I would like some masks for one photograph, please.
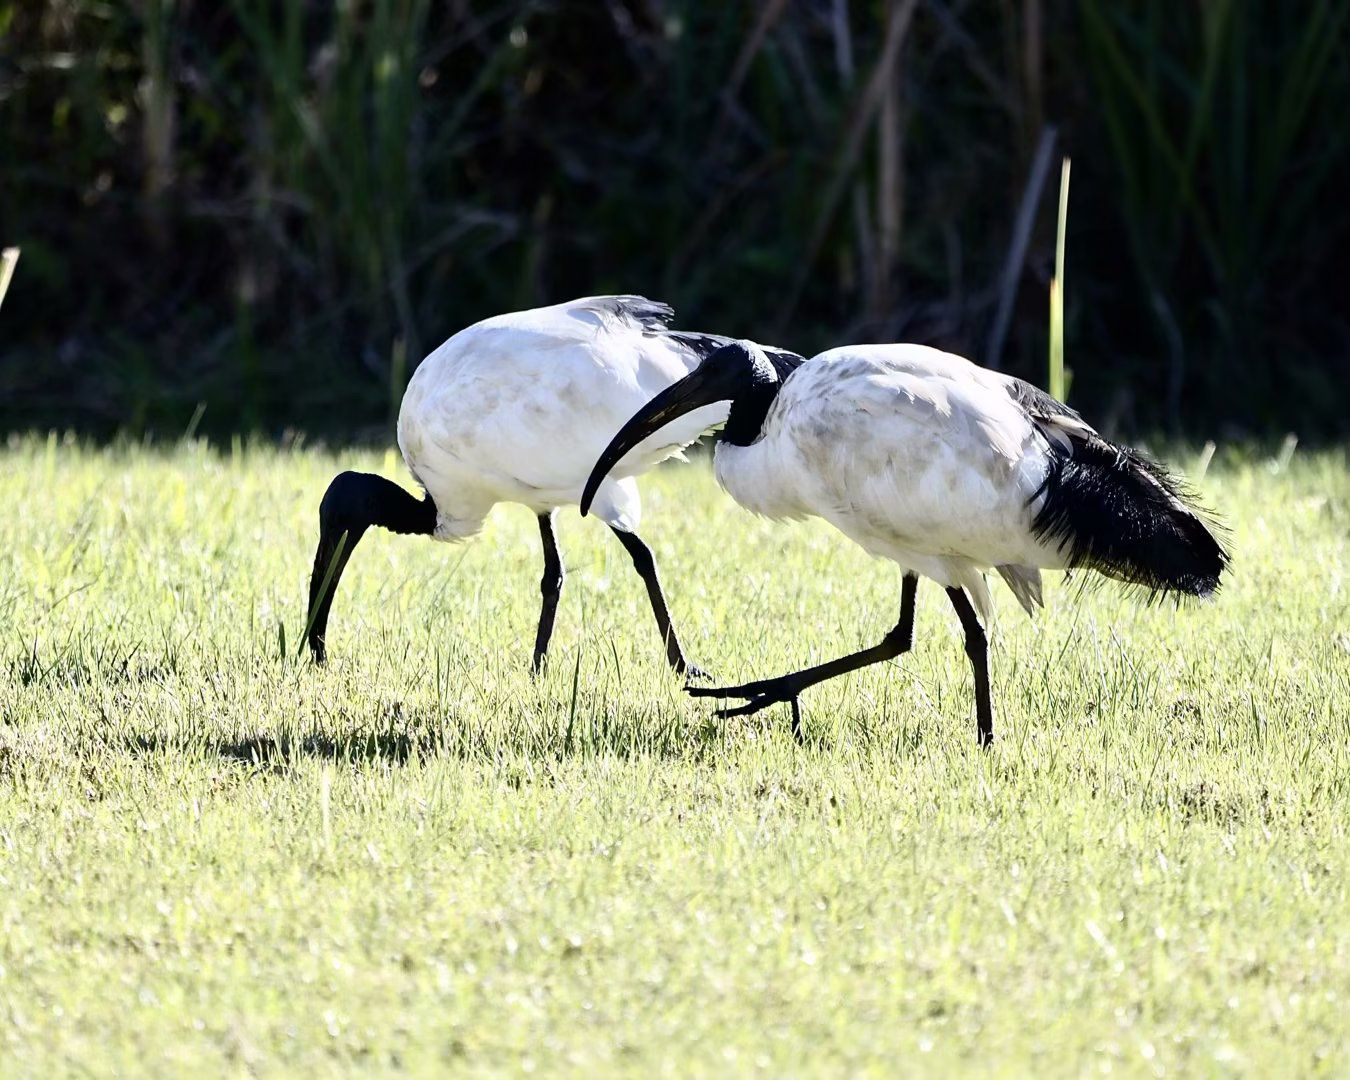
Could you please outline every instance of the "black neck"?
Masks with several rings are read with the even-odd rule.
[[[753,385],[733,398],[726,423],[720,435],[720,441],[734,446],[749,446],[758,438],[769,410],[781,387],[781,383],[774,382],[770,384]]]
[[[737,446],[749,446],[759,437],[769,410],[787,378],[805,360],[795,354],[773,350],[764,350],[773,371],[761,371],[755,368],[749,370],[743,387],[732,399],[727,422],[720,435],[720,441]]]
[[[436,522],[436,507],[428,494],[420,501],[398,485],[376,475],[351,472],[344,472],[333,480],[320,506],[321,529],[363,530],[372,525],[403,535],[432,535]]]

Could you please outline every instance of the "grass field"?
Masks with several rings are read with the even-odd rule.
[[[936,586],[921,586],[915,652],[805,696],[806,748],[791,740],[784,710],[719,723],[666,672],[641,585],[606,529],[564,512],[559,531],[569,569],[549,673],[536,684],[527,675],[540,565],[534,521],[520,508],[499,508],[483,537],[463,548],[372,534],[357,553],[335,606],[327,670],[295,658],[320,493],[339,463],[324,451],[87,448],[20,439],[0,460],[0,1058],[0,1074],[185,1072],[496,1071],[926,1073],[970,1065],[995,1074],[1341,1074],[1350,1068],[1350,472],[1344,451],[1301,454],[1280,470],[1263,455],[1221,449],[1200,486],[1230,522],[1236,557],[1229,586],[1208,606],[1141,608],[1114,594],[1052,584],[1043,616],[1027,621],[1000,583],[992,657],[999,743],[976,751],[969,673],[950,608]],[[725,681],[773,673],[874,642],[895,620],[900,575],[821,526],[774,526],[735,509],[699,463],[646,478],[646,524],[691,655]],[[342,461],[406,480],[393,454],[354,453]]]

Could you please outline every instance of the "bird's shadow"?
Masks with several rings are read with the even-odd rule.
[[[216,757],[226,762],[267,771],[283,771],[305,759],[336,764],[380,764],[405,765],[415,757],[442,757],[450,747],[439,734],[430,732],[352,730],[338,733],[316,729],[300,733],[259,732],[228,737],[178,737],[155,734],[137,734],[118,739],[119,749],[134,756],[181,755]]]
[[[307,760],[350,766],[403,765],[420,760],[454,760],[487,764],[515,758],[559,762],[599,756],[629,760],[644,758],[698,761],[720,752],[728,735],[736,735],[726,724],[702,720],[646,732],[638,726],[622,725],[618,729],[574,737],[564,730],[454,729],[443,717],[407,715],[400,727],[383,729],[356,727],[345,730],[312,729],[298,732],[256,732],[220,737],[150,733],[126,735],[114,741],[117,748],[134,756],[170,754],[211,757],[263,772],[284,772]]]
[[[441,743],[429,733],[416,737],[405,732],[372,732],[352,731],[344,733],[313,731],[297,736],[261,733],[214,741],[209,745],[221,758],[247,765],[265,765],[290,762],[300,758],[309,758],[336,763],[380,763],[404,764],[415,755],[433,756],[441,750]]]

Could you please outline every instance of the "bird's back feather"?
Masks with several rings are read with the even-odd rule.
[[[540,512],[577,501],[591,467],[614,432],[649,399],[695,368],[703,356],[725,338],[667,329],[671,307],[636,295],[588,297],[553,306],[493,316],[458,332],[426,358],[414,374],[403,399],[398,428],[400,446],[411,471],[434,498],[443,518],[437,534],[454,537],[472,534],[495,501],[514,501]],[[615,470],[615,479],[634,475],[675,454],[726,417],[727,406],[718,404],[689,415],[635,448]],[[636,489],[622,508],[616,501],[612,524],[636,521]]]

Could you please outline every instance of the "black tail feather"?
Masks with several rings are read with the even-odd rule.
[[[604,308],[636,324],[647,332],[659,332],[665,329],[674,317],[674,310],[670,305],[635,294],[626,294],[597,298],[594,306]]]
[[[1220,529],[1196,503],[1193,495],[1161,466],[1130,449],[1110,443],[1094,433],[1090,438],[1072,438],[1070,450],[1050,439],[1051,468],[1036,497],[1045,497],[1033,520],[1033,534],[1057,547],[1071,568],[1087,568],[1151,594],[1207,597],[1216,591],[1230,558],[1218,535]]]

